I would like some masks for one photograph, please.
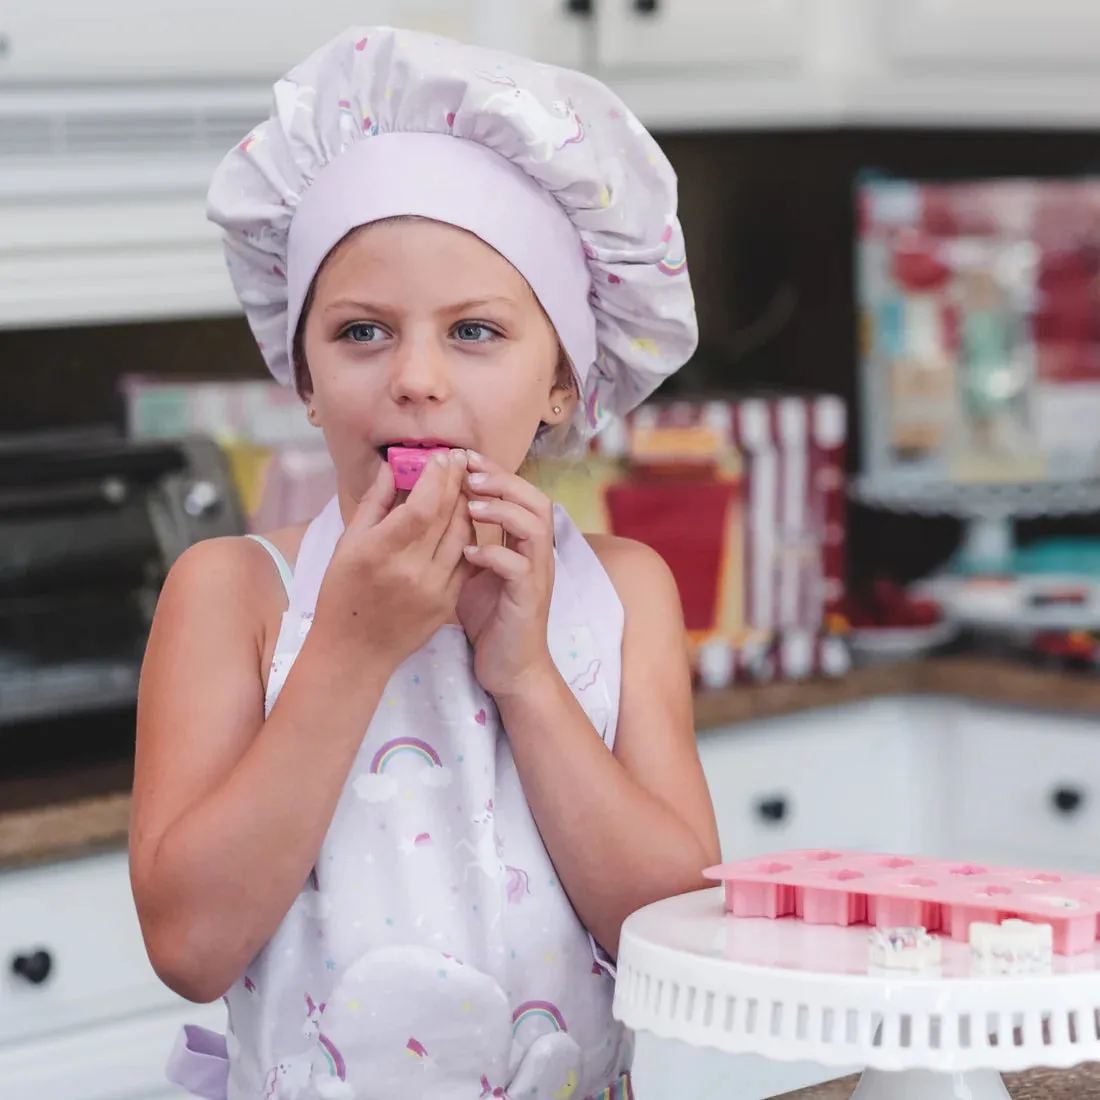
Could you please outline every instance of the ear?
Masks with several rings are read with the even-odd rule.
[[[557,426],[571,419],[579,398],[576,377],[571,363],[564,349],[559,345],[554,381],[547,398],[547,409],[542,422],[551,427]]]
[[[551,390],[548,396],[546,410],[542,418],[543,422],[548,426],[555,427],[567,422],[572,416],[577,403],[577,394],[575,388],[571,385],[566,386],[556,385]]]

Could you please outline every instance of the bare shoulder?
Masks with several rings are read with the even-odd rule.
[[[293,567],[296,561],[304,535],[308,527],[308,522],[278,529],[274,531],[264,533],[263,537],[273,545],[283,556],[288,563]]]
[[[172,566],[163,584],[158,602],[156,620],[161,623],[198,615],[208,623],[230,621],[261,634],[266,609],[277,599],[278,576],[266,551],[255,541],[239,537],[221,537],[201,541],[188,548]]]
[[[679,595],[673,575],[664,559],[650,547],[638,541],[613,535],[594,534],[584,536],[606,571],[624,607],[628,612],[640,603],[650,604],[673,605],[679,613]]]
[[[253,602],[261,612],[266,604],[284,602],[281,596],[282,587],[277,570],[268,551],[253,539],[236,536],[227,536],[200,541],[188,548],[174,564],[165,582],[162,599],[180,593],[230,599],[229,607],[238,607],[242,601]],[[278,529],[264,536],[293,567],[306,525]]]

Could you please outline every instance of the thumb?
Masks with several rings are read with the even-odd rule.
[[[388,462],[383,462],[373,483],[361,499],[354,516],[354,526],[368,528],[375,526],[383,520],[393,507],[396,497],[396,491],[392,469]]]

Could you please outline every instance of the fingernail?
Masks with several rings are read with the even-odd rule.
[[[450,450],[449,454],[450,460],[453,465],[460,466],[465,466],[467,461],[466,451],[460,449]]]
[[[464,555],[468,558],[474,557],[480,548],[475,545],[466,545],[463,550]]]
[[[447,466],[450,461],[449,454],[442,452],[436,452],[433,457],[436,464],[443,466]]]
[[[468,449],[467,454],[469,462],[477,466],[483,465],[483,460],[481,455],[475,451]]]
[[[477,486],[483,484],[487,479],[486,475],[482,473],[471,473],[468,477],[468,481],[471,486]]]
[[[488,506],[487,502],[478,500],[469,501],[468,507],[471,512],[484,512]]]

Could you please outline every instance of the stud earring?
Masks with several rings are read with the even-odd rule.
[[[313,406],[309,406],[307,410],[307,418],[310,423],[316,423],[317,415],[315,408]]]
[[[560,416],[562,412],[562,407],[559,405],[555,405],[552,409],[553,414],[556,416]]]

